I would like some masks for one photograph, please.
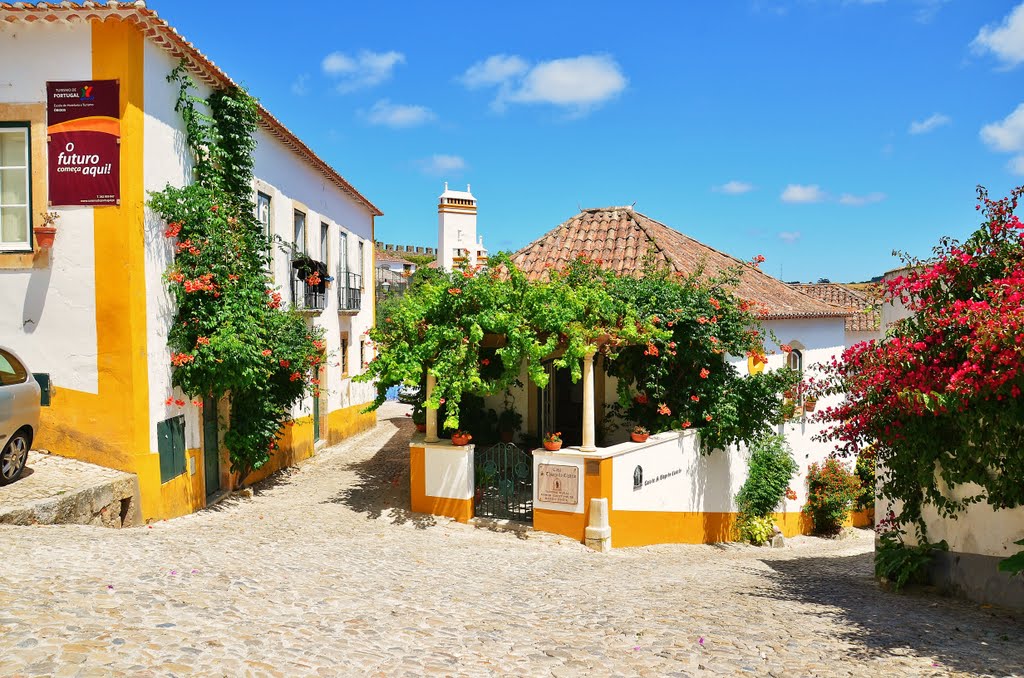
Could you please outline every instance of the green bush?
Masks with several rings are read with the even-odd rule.
[[[775,434],[761,436],[753,440],[750,446],[750,451],[748,477],[736,496],[736,501],[741,513],[760,518],[766,517],[775,511],[784,496],[792,478],[799,468],[783,436]]]
[[[854,501],[861,493],[861,485],[857,477],[836,458],[830,457],[821,465],[814,463],[809,467],[807,475],[808,495],[807,502],[802,511],[812,517],[814,525],[814,531],[819,534],[832,535],[838,533]]]
[[[856,462],[855,472],[861,484],[861,491],[856,500],[856,510],[873,510],[875,506],[875,496],[876,482],[875,478],[876,464],[876,455],[873,447],[867,447],[859,452]]]
[[[768,542],[772,537],[774,532],[774,528],[771,517],[763,517],[753,516],[749,514],[740,514],[737,521],[737,527],[741,541],[748,542],[754,545],[762,545]]]
[[[879,534],[879,544],[875,553],[875,575],[890,582],[894,590],[898,591],[908,584],[923,584],[927,582],[929,568],[936,550],[946,551],[949,547],[944,540],[934,544],[927,542],[922,533],[918,533],[919,544],[915,546],[907,546],[903,540],[903,531],[898,528],[895,514],[890,512],[889,517],[880,521],[877,529]]]

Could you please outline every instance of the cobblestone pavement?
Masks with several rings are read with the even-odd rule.
[[[571,540],[535,533],[496,532],[409,513],[407,501],[409,420],[390,405],[378,427],[261,486],[252,499],[231,499],[198,514],[144,528],[113,530],[83,526],[0,527],[0,675],[108,676],[381,675],[662,676],[666,675],[921,676],[960,674],[1010,675],[1024,672],[1024,633],[1020,620],[1008,612],[926,594],[896,595],[881,591],[870,576],[870,533],[835,542],[801,537],[780,551],[738,546],[660,546],[598,554]]]
[[[115,481],[122,478],[127,474],[107,468],[33,450],[29,454],[24,472],[18,480],[8,485],[0,487],[0,512],[12,508],[43,499],[47,499],[78,491],[83,488]]]

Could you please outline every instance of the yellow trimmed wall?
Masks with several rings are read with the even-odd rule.
[[[361,413],[370,403],[358,405],[333,411],[328,414],[328,430],[325,437],[329,444],[335,444],[358,433],[374,428],[377,421],[376,412]]]
[[[411,510],[415,512],[449,517],[464,523],[469,521],[474,515],[474,503],[472,499],[461,499],[431,496],[426,494],[426,451],[424,447],[410,447],[410,482]]]

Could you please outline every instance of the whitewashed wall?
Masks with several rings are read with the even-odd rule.
[[[98,394],[98,379],[93,214],[93,207],[53,207],[60,217],[55,245],[49,253],[41,255],[39,266],[29,269],[0,269],[0,344],[10,346],[26,361],[33,372],[50,373],[54,386]],[[46,81],[88,79],[92,78],[91,31],[89,25],[9,24],[0,25],[0,64],[17,64],[16,68],[0,68],[0,104],[46,104]],[[45,167],[33,167],[33,173],[47,173]]]

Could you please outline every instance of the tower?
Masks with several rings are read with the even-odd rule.
[[[450,190],[446,181],[444,191],[439,197],[438,212],[438,248],[437,259],[439,267],[448,271],[463,265],[473,266],[486,263],[487,250],[483,248],[482,237],[477,238],[477,204],[468,184],[465,192]]]

